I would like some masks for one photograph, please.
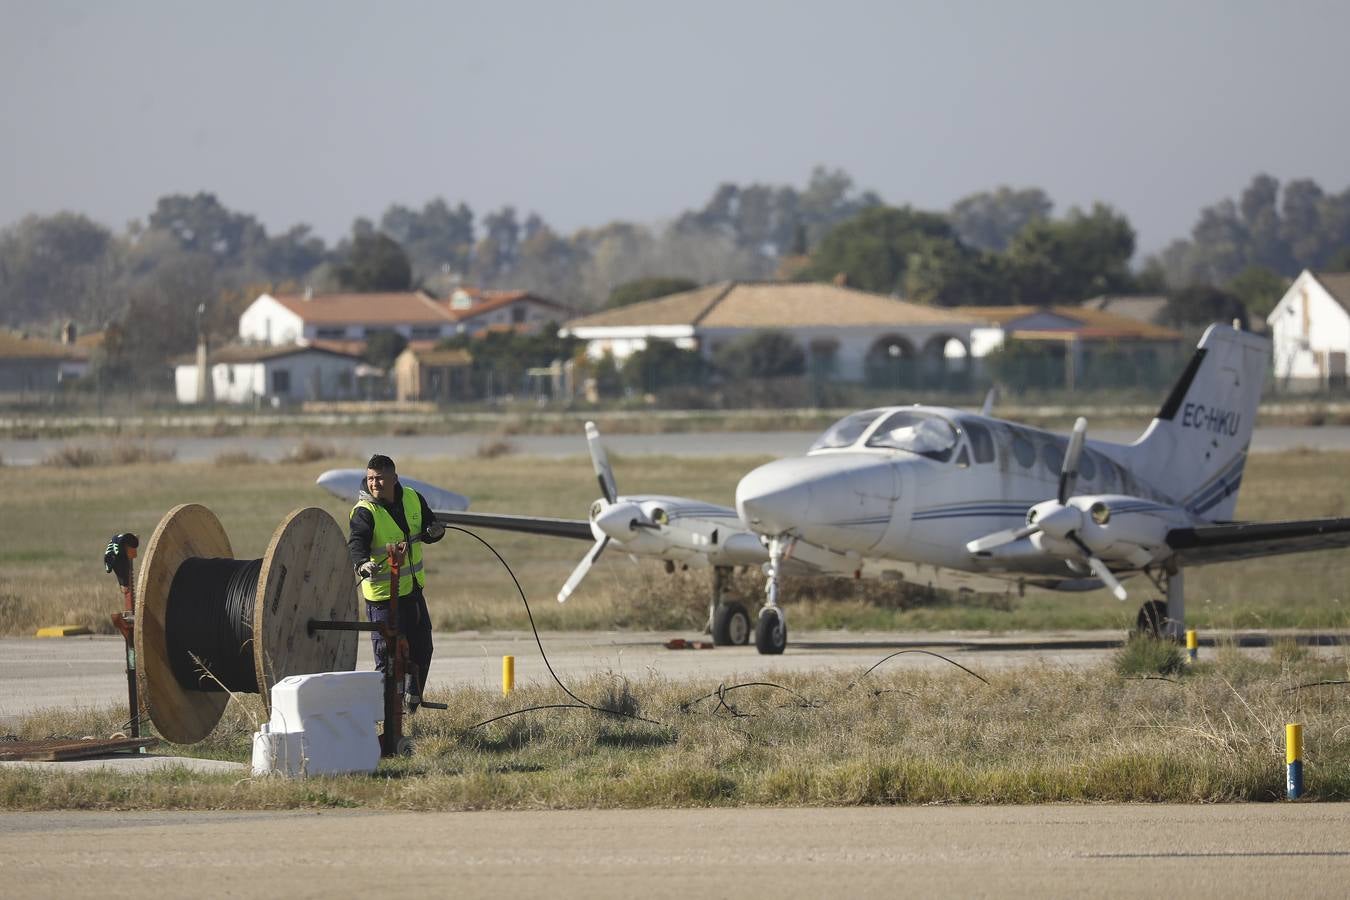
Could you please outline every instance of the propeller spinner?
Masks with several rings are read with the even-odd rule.
[[[1126,599],[1127,593],[1117,578],[1083,541],[1078,533],[1083,524],[1083,510],[1069,502],[1078,477],[1078,464],[1085,443],[1087,420],[1080,416],[1074,424],[1061,470],[1056,499],[1036,504],[1028,510],[1026,526],[993,533],[969,542],[966,546],[970,553],[981,553],[1009,543],[1039,534],[1071,543],[1081,552],[1093,574],[1103,582],[1119,600]]]

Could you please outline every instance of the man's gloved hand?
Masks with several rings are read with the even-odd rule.
[[[378,563],[374,560],[368,560],[358,566],[355,571],[358,578],[364,579],[368,579],[374,576],[378,568]]]
[[[130,573],[130,561],[135,557],[139,542],[137,536],[131,533],[121,533],[111,537],[105,549],[104,562],[106,572],[115,574],[120,585],[124,587],[128,585]]]
[[[446,529],[444,525],[438,522],[431,522],[426,525],[423,530],[423,543],[434,543],[438,541],[445,535]]]
[[[105,573],[112,573],[119,559],[122,555],[122,549],[120,541],[121,534],[111,537],[106,547],[103,559],[105,566]]]

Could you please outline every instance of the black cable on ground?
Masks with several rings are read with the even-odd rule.
[[[613,716],[632,719],[663,727],[670,727],[663,723],[640,715],[612,709],[589,703],[577,695],[564,684],[551,665],[544,649],[525,593],[509,564],[491,544],[476,533],[458,526],[446,525],[447,529],[461,532],[477,540],[499,560],[512,579],[527,613],[531,628],[542,658],[550,675],[563,692],[576,702],[576,706],[566,704],[535,707],[495,717],[467,727],[465,733],[486,724],[513,715],[538,709],[553,708],[583,708]]]
[[[922,653],[942,660],[958,668],[987,685],[990,683],[982,676],[966,667],[943,655],[935,652],[916,648],[898,650],[886,656],[872,665],[853,682],[849,684],[846,690],[851,690],[854,686],[878,667],[887,661],[899,655],[910,653]]]
[[[1321,681],[1297,685],[1286,689],[1281,693],[1288,693],[1297,691],[1306,688],[1321,686],[1330,686],[1350,684],[1349,680],[1332,680],[1328,681]]]

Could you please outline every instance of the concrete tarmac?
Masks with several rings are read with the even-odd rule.
[[[0,870],[13,897],[48,898],[177,895],[311,897],[385,896],[656,898],[766,896],[778,898],[927,896],[994,897],[1341,897],[1350,874],[1350,804],[1249,804],[1216,806],[1135,805],[996,807],[906,807],[771,809],[598,810],[442,813],[285,812],[273,813],[82,812],[0,813]]]
[[[1034,664],[1080,667],[1095,664],[1108,656],[1124,637],[1120,631],[1047,632],[1010,634],[793,631],[786,654],[763,657],[752,645],[699,650],[669,650],[664,643],[674,637],[705,641],[707,636],[692,632],[547,632],[540,636],[552,667],[565,681],[613,673],[637,679],[655,675],[673,680],[731,678],[753,673],[768,674],[822,669],[860,672],[895,651],[927,649],[977,671]],[[48,707],[103,707],[127,702],[123,642],[119,635],[64,638],[0,638],[0,731],[9,719]],[[463,632],[435,634],[435,654],[429,682],[431,691],[452,686],[500,687],[502,656],[514,655],[517,684],[552,682],[532,632]],[[888,661],[886,666],[957,670],[951,663],[927,653],[909,652]],[[373,653],[364,634],[358,642],[357,669],[373,669]]]

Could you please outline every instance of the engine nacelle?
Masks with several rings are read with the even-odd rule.
[[[1123,563],[1135,568],[1142,568],[1168,555],[1166,536],[1170,530],[1191,524],[1188,515],[1180,508],[1128,495],[1084,495],[1072,497],[1063,505],[1053,500],[1037,504],[1028,511],[1028,524],[1039,526],[1041,530],[1031,537],[1032,543],[1044,552],[1068,558],[1082,557],[1082,551],[1069,536],[1074,535],[1098,558],[1108,563]]]

